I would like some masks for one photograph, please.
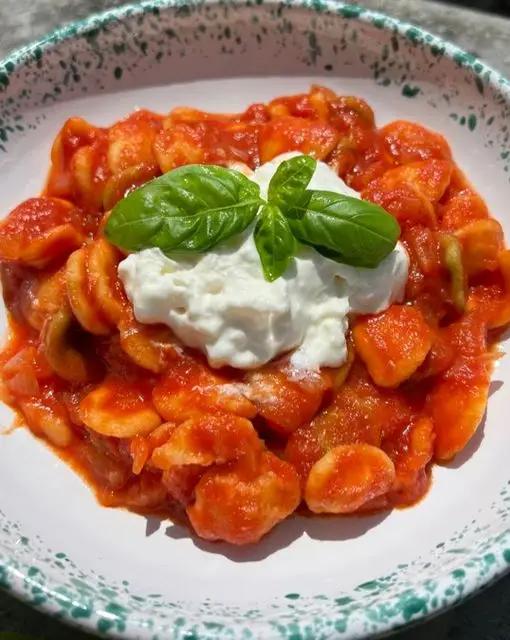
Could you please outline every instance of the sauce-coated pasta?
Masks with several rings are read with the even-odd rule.
[[[253,543],[302,505],[313,513],[347,514],[411,505],[424,495],[430,484],[432,462],[448,461],[465,447],[480,424],[485,410],[498,335],[510,321],[510,251],[505,248],[502,229],[455,163],[445,138],[414,122],[397,121],[377,129],[373,112],[363,100],[315,86],[307,93],[252,105],[243,114],[219,115],[182,107],[165,116],[142,110],[105,129],[75,117],[65,123],[52,146],[50,174],[43,194],[21,203],[0,224],[0,256],[3,293],[10,319],[10,337],[0,356],[2,399],[19,412],[34,435],[45,440],[91,484],[102,504],[184,518],[201,538],[239,544]],[[296,378],[285,356],[255,371],[212,370],[200,354],[184,348],[166,326],[137,323],[116,271],[123,254],[106,240],[102,230],[112,207],[129,192],[165,172],[188,163],[208,163],[252,169],[286,151],[298,151],[326,162],[363,198],[380,205],[397,218],[411,263],[404,301],[377,315],[352,317],[345,365]]]

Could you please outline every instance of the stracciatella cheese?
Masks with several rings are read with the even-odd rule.
[[[378,313],[402,298],[407,278],[409,262],[406,251],[400,243],[375,269],[356,268],[329,260],[311,248],[301,247],[293,263],[282,277],[271,283],[265,280],[251,230],[224,243],[207,253],[176,260],[165,256],[158,248],[148,249],[130,255],[119,264],[119,274],[133,307],[136,319],[143,323],[163,323],[169,326],[184,344],[203,351],[212,367],[230,366],[242,369],[257,368],[282,353],[292,351],[291,364],[300,370],[339,366],[345,361],[347,354],[345,335],[348,330],[348,313]],[[309,187],[359,197],[324,163],[319,161]],[[257,169],[251,178],[260,185],[262,197],[266,196],[269,182],[280,163],[296,154],[281,155]]]

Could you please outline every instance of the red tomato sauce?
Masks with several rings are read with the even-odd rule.
[[[502,229],[455,163],[445,138],[415,122],[397,121],[378,129],[371,107],[361,98],[337,95],[325,88],[313,86],[309,92],[249,106],[243,114],[219,115],[182,107],[165,116],[141,110],[108,128],[99,128],[77,117],[67,120],[54,141],[48,180],[42,195],[19,204],[0,225],[0,265],[4,299],[10,316],[9,339],[0,355],[2,399],[17,411],[32,433],[45,441],[90,484],[102,505],[185,518],[200,537],[240,544],[253,543],[299,507],[310,513],[363,513],[415,504],[428,491],[433,463],[450,460],[467,445],[484,416],[498,337],[510,321],[510,252],[505,248]],[[244,164],[252,169],[291,149],[325,161],[363,198],[377,203],[397,218],[411,263],[404,301],[378,315],[351,318],[348,361],[338,369],[331,369],[297,380],[290,374],[285,356],[255,371],[211,370],[202,355],[182,347],[166,326],[138,324],[115,271],[122,256],[101,234],[109,210],[126,194],[164,172],[188,163]]]

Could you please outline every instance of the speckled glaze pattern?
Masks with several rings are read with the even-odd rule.
[[[111,75],[120,85],[128,86],[134,74],[149,73],[154,64],[160,65],[184,58],[189,47],[199,48],[207,45],[208,57],[222,57],[245,53],[248,47],[261,51],[270,23],[278,37],[276,52],[277,57],[286,49],[296,47],[306,67],[324,73],[339,73],[337,63],[339,53],[348,51],[349,43],[367,37],[373,44],[358,60],[370,70],[375,82],[383,86],[399,85],[404,96],[411,98],[427,91],[419,82],[420,67],[427,71],[427,81],[445,88],[440,105],[435,98],[430,98],[430,105],[444,110],[461,94],[461,82],[452,87],[445,83],[451,63],[465,68],[463,84],[475,86],[479,94],[492,93],[491,99],[466,104],[463,110],[450,109],[450,118],[473,131],[482,121],[488,129],[487,144],[501,146],[504,161],[509,157],[506,151],[510,135],[505,125],[497,126],[508,118],[510,109],[507,103],[509,82],[472,56],[418,28],[354,5],[316,0],[269,2],[250,0],[232,2],[174,1],[158,0],[112,10],[60,29],[38,42],[18,50],[0,64],[0,151],[7,151],[9,141],[40,124],[38,118],[26,119],[21,113],[33,105],[47,105],[62,98],[85,94],[92,88],[104,91]],[[337,29],[337,38],[330,48],[324,46],[320,33],[332,28]],[[420,58],[412,70],[408,56],[398,54],[401,49],[420,49]],[[241,19],[251,22],[247,40],[245,31],[242,39],[231,25]],[[310,14],[310,20],[289,20],[288,11]],[[500,111],[488,110],[492,104],[500,104]],[[303,40],[307,45],[304,49],[299,46]]]
[[[45,547],[43,540],[23,537],[19,524],[9,521],[1,511],[0,572],[0,586],[13,591],[34,606],[41,607],[62,619],[105,635],[138,639],[212,640],[238,638],[272,638],[284,640],[316,640],[320,638],[363,638],[381,634],[452,605],[505,572],[510,567],[510,532],[508,528],[510,509],[510,482],[492,506],[499,518],[494,527],[480,526],[473,520],[448,541],[438,544],[433,555],[408,564],[398,564],[392,573],[358,585],[351,593],[339,592],[333,597],[319,593],[312,597],[303,597],[297,592],[285,594],[273,603],[270,611],[253,608],[248,610],[207,599],[195,607],[186,602],[167,601],[158,593],[140,597],[127,581],[116,584],[106,580],[104,576],[83,571],[65,554]],[[463,546],[468,530],[479,539],[478,545]],[[442,567],[442,576],[437,578],[437,566]]]
[[[264,39],[272,38],[273,71],[278,74],[279,56],[290,50],[311,73],[338,75],[349,74],[351,43],[361,40],[369,43],[357,61],[378,86],[395,88],[410,101],[418,97],[441,111],[469,133],[482,128],[486,146],[496,149],[502,169],[508,173],[510,165],[509,137],[510,89],[507,81],[475,58],[415,27],[353,5],[319,0],[270,1],[254,0],[216,2],[161,0],[115,9],[57,31],[37,43],[21,49],[0,63],[0,152],[5,154],[33,130],[45,124],[35,107],[85,94],[91,89],[104,92],[113,82],[126,89],[143,76],[150,85],[153,68],[185,59],[188,51],[207,50],[208,61],[232,59],[249,51],[264,57]],[[377,576],[349,591],[302,596],[298,591],[280,595],[269,608],[242,608],[210,599],[202,602],[168,601],[160,594],[141,595],[126,580],[118,583],[80,567],[58,549],[48,549],[43,539],[25,536],[21,526],[0,511],[0,585],[61,618],[105,635],[153,640],[208,640],[270,638],[285,640],[316,640],[336,637],[354,639],[380,634],[448,607],[505,572],[510,564],[510,481],[491,504],[491,519],[469,522],[451,538],[437,545],[433,554],[396,567],[387,575]],[[203,72],[208,78],[219,72],[212,61]],[[184,64],[181,78],[174,67],[171,81],[187,78]],[[441,93],[427,89],[431,84],[442,87]],[[322,37],[334,31],[335,39]]]

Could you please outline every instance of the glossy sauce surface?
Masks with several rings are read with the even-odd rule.
[[[0,252],[3,291],[11,322],[10,338],[1,355],[3,399],[21,414],[32,433],[45,440],[89,482],[102,504],[186,517],[199,536],[239,544],[254,542],[303,503],[314,513],[358,513],[413,504],[428,491],[432,462],[448,460],[462,450],[476,430],[485,410],[498,333],[510,322],[510,252],[505,249],[501,227],[457,167],[443,137],[415,123],[398,121],[377,129],[371,108],[362,100],[313,86],[309,93],[250,106],[242,115],[217,115],[181,107],[164,116],[141,110],[108,128],[98,128],[76,117],[67,121],[54,142],[48,181],[43,195],[20,204],[0,226]],[[199,353],[184,349],[166,326],[138,324],[115,271],[122,255],[101,236],[106,214],[122,196],[159,174],[186,163],[244,163],[252,169],[286,151],[304,152],[328,163],[363,198],[378,203],[397,218],[411,263],[404,304],[394,305],[379,315],[351,317],[348,362],[339,368],[296,377],[285,357],[253,371],[211,370]]]

